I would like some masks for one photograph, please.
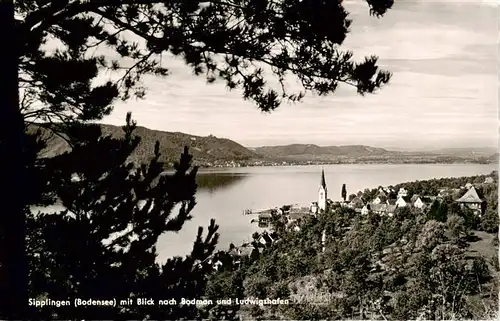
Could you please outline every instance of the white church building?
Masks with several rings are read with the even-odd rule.
[[[310,212],[315,214],[320,213],[326,212],[328,209],[329,202],[328,197],[328,193],[325,176],[324,170],[322,170],[320,184],[318,192],[318,201],[312,202],[310,206]]]

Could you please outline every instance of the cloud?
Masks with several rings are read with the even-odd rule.
[[[227,137],[249,146],[298,142],[322,144],[365,144],[381,146],[452,146],[478,144],[490,144],[496,140],[498,130],[496,45],[498,33],[495,11],[486,6],[428,2],[422,1],[398,5],[382,19],[370,18],[365,7],[355,5],[350,7],[354,21],[352,31],[345,44],[345,48],[353,49],[358,57],[374,53],[380,57],[380,63],[394,74],[391,84],[374,95],[358,96],[352,88],[340,87],[336,96],[319,98],[309,94],[301,104],[283,106],[271,115],[261,114],[252,103],[243,100],[239,91],[230,92],[220,83],[208,86],[202,77],[195,77],[182,61],[169,59],[167,64],[173,74],[166,79],[148,78],[145,83],[149,90],[146,100],[119,104],[112,115],[104,120],[109,123],[122,124],[126,112],[131,110],[140,125],[161,130],[186,132],[199,135],[213,134],[220,137]]]

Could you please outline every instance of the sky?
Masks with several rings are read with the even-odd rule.
[[[202,136],[213,135],[231,139],[245,146],[282,145],[297,143],[328,145],[367,145],[384,148],[418,150],[452,147],[494,147],[498,145],[498,21],[498,2],[477,0],[462,1],[428,0],[397,1],[393,8],[381,19],[369,16],[366,4],[356,0],[345,2],[353,23],[343,48],[353,50],[357,59],[373,54],[379,56],[380,66],[394,74],[391,83],[374,95],[359,96],[350,88],[342,87],[332,96],[320,98],[308,93],[301,104],[284,104],[272,114],[261,113],[255,105],[242,99],[240,91],[229,92],[223,83],[207,84],[204,78],[194,76],[181,60],[169,58],[164,65],[172,72],[167,78],[146,77],[143,83],[148,91],[145,99],[116,104],[113,113],[101,122],[122,126],[127,112],[131,111],[138,125],[157,130],[176,131]]]

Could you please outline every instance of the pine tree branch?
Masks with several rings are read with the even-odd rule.
[[[165,1],[155,0],[76,0],[71,3],[67,0],[61,1],[52,1],[51,4],[37,10],[28,15],[19,26],[20,30],[25,33],[32,32],[36,34],[41,34],[46,31],[52,26],[59,23],[64,20],[87,12],[94,12],[101,14],[101,8],[118,7],[126,5],[152,5],[162,3]]]

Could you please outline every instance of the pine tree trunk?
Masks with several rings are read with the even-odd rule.
[[[24,203],[26,188],[30,186],[27,182],[25,162],[23,157],[24,145],[24,125],[19,106],[18,68],[19,48],[18,43],[23,40],[16,35],[13,0],[0,0],[0,34],[2,38],[3,49],[0,49],[0,62],[2,64],[0,72],[0,181],[3,187],[0,192],[0,319],[23,319],[22,313],[26,313],[28,300],[28,272],[27,259],[25,251],[25,226]]]

